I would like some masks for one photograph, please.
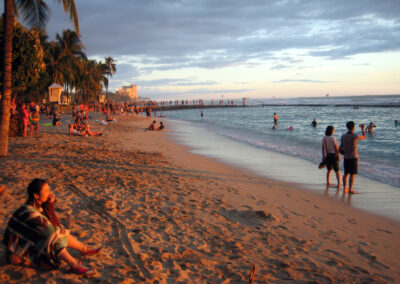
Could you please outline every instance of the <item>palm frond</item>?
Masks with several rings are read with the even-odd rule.
[[[57,2],[63,5],[64,10],[68,15],[69,13],[70,20],[73,22],[75,30],[78,36],[79,36],[79,23],[77,11],[76,7],[75,2],[74,0],[57,0]]]
[[[46,3],[42,0],[15,0],[15,5],[22,14],[25,21],[32,27],[44,28],[49,18],[49,9]]]

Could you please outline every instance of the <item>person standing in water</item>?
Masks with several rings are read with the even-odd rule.
[[[200,112],[202,118],[204,115],[203,111],[201,109],[201,114]]]
[[[274,112],[273,118],[275,126],[277,123],[278,125],[278,118],[279,118],[277,114]]]
[[[339,190],[340,184],[340,177],[339,162],[340,160],[339,149],[336,138],[333,135],[335,130],[333,126],[330,125],[326,128],[325,135],[322,140],[322,158],[325,163],[327,167],[326,180],[326,185],[330,187],[330,175],[333,169],[335,173],[337,181],[337,187]]]
[[[343,166],[344,164],[343,186],[344,192],[349,192],[350,194],[357,193],[353,189],[354,180],[356,175],[358,171],[358,159],[359,157],[357,147],[358,141],[366,139],[365,126],[364,124],[359,125],[363,134],[361,135],[354,134],[355,127],[355,123],[352,121],[347,121],[346,125],[348,132],[342,136],[341,141],[340,149],[342,149],[344,157],[344,161]],[[347,181],[349,174],[350,175],[348,187],[347,189]]]

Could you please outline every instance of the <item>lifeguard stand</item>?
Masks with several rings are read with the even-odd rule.
[[[51,106],[51,113],[57,113],[58,111],[58,107],[60,103],[61,91],[62,93],[63,87],[57,84],[58,83],[54,83],[48,87],[49,93],[49,102]]]

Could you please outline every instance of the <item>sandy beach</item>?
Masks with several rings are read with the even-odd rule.
[[[34,178],[39,177],[48,180],[57,200],[56,206],[62,223],[79,239],[94,246],[104,246],[100,254],[83,258],[81,262],[96,271],[90,278],[72,274],[64,263],[59,270],[45,271],[33,268],[5,264],[3,245],[0,249],[0,282],[17,283],[27,282],[38,283],[93,283],[247,283],[252,264],[255,265],[254,283],[400,283],[400,223],[355,209],[327,196],[314,194],[298,187],[294,184],[272,181],[204,157],[189,153],[188,149],[173,142],[166,132],[144,131],[151,121],[133,117],[106,126],[91,121],[92,128],[105,133],[99,137],[67,136],[67,126],[55,127],[42,127],[39,137],[9,138],[11,157],[0,159],[0,185],[6,185],[5,191],[0,196],[0,233],[2,237],[8,221],[12,213],[25,202],[27,185]],[[73,255],[78,256],[77,252],[70,250]]]

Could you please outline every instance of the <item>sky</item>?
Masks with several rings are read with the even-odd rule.
[[[244,98],[274,98],[353,95],[400,94],[400,0],[192,0],[75,0],[79,16],[81,37],[89,58],[101,60],[110,55],[117,61],[117,72],[110,80],[110,90],[114,91],[124,85],[137,84],[139,96],[160,100],[181,99]],[[58,1],[47,0],[52,12],[47,28],[50,39],[67,28],[73,28]]]

